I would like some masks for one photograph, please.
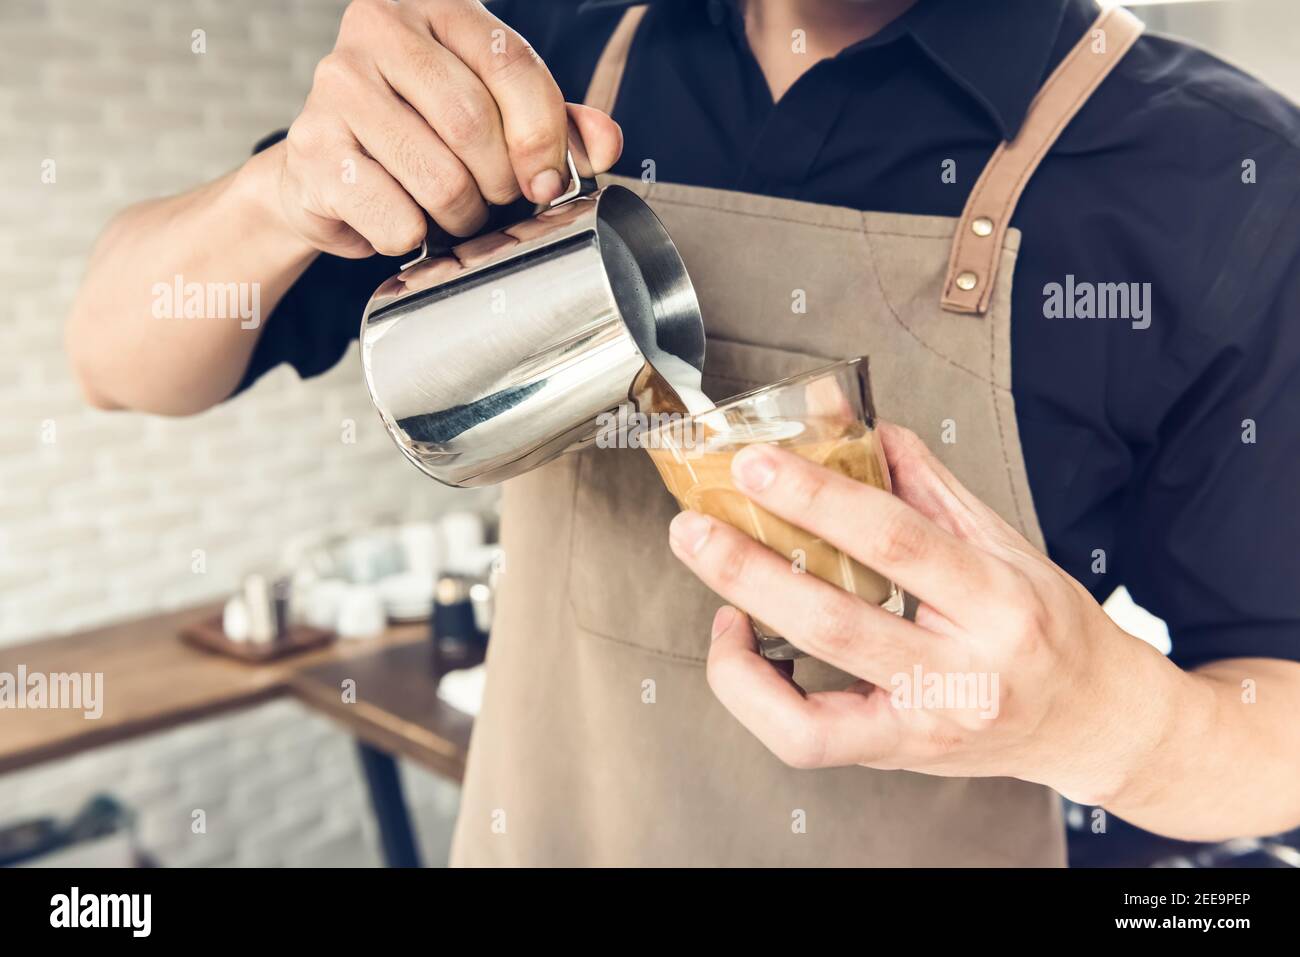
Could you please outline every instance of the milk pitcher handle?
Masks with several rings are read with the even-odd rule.
[[[582,176],[575,161],[573,149],[571,148],[565,152],[571,185],[567,191],[548,204],[547,208],[554,209],[576,199],[596,192],[598,185],[594,176],[590,177]],[[431,217],[426,215],[426,238],[422,240],[418,255],[400,267],[404,270],[428,258],[430,253],[428,235],[437,228]]]

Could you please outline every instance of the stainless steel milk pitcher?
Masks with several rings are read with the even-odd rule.
[[[593,180],[581,178],[570,154],[571,190],[538,214],[512,226],[465,241],[444,252],[423,255],[377,289],[365,310],[360,335],[361,360],[369,393],[397,447],[421,470],[443,484],[466,487],[492,484],[529,470],[595,438],[598,416],[635,402],[656,371],[671,383],[698,389],[706,349],[698,301],[681,257],[659,219],[635,193],[616,184],[597,189]]]

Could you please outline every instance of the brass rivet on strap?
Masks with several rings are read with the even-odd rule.
[[[976,235],[982,237],[986,237],[992,234],[994,226],[993,221],[987,217],[978,217],[971,224],[972,232]]]
[[[964,291],[970,291],[974,289],[978,282],[978,278],[975,273],[968,271],[959,274],[956,278],[955,282],[958,288]]]

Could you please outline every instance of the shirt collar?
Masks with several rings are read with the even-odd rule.
[[[1004,139],[1011,140],[1019,131],[1030,104],[1042,84],[1059,37],[1067,7],[1079,5],[1093,6],[1092,0],[1085,4],[1078,0],[922,0],[908,13],[906,27],[921,48],[960,86],[978,102],[996,122]],[[994,4],[999,9],[996,16],[989,11]]]
[[[922,50],[987,112],[1005,139],[1013,139],[1022,124],[1030,103],[1046,75],[1067,8],[1074,6],[1093,8],[1093,0],[922,0],[883,32],[842,52],[845,57],[909,34]],[[631,7],[647,0],[583,0],[579,11]],[[695,0],[702,4],[713,2],[735,7],[736,0]],[[653,4],[671,0],[649,0]],[[989,12],[996,4],[997,14]]]

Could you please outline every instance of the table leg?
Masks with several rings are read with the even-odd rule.
[[[391,754],[359,741],[357,747],[373,810],[377,821],[385,865],[389,867],[420,867],[419,853],[406,803],[402,791],[397,762]]]

